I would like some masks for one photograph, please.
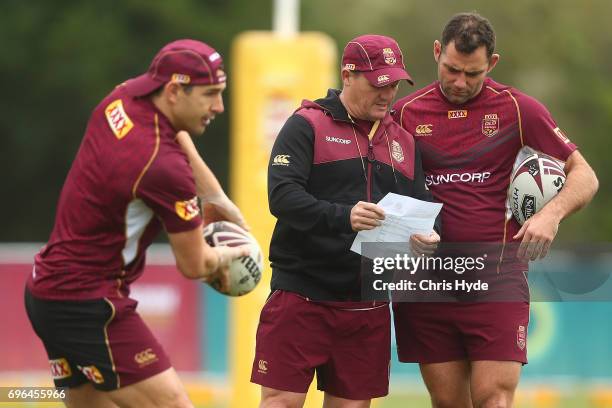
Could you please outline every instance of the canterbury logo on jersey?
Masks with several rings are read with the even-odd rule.
[[[282,154],[280,155],[276,155],[273,160],[273,166],[289,166],[290,164],[289,158],[292,156],[288,155]]]
[[[351,140],[349,139],[344,139],[336,137],[330,136],[326,136],[325,139],[327,142],[331,142],[336,143],[343,144],[347,145],[351,143]]]
[[[415,131],[416,135],[423,136],[429,135],[433,132],[432,131],[433,124],[421,124],[416,126]]]
[[[175,202],[175,210],[177,215],[183,220],[188,221],[195,217],[199,214],[200,210],[198,203],[197,197],[193,197],[192,199],[184,201],[179,201]]]
[[[267,364],[268,364],[266,360],[261,360],[261,358],[258,362],[258,372],[262,373],[263,374],[267,374],[268,368],[267,369]]]
[[[112,102],[106,107],[105,112],[106,117],[110,127],[117,139],[121,139],[126,136],[133,127],[133,123],[125,111],[122,103],[121,98]]]
[[[158,358],[151,348],[146,349],[134,355],[134,360],[138,363],[140,367],[143,367],[152,363],[157,362]]]
[[[476,173],[453,173],[441,175],[427,175],[425,178],[425,182],[427,186],[461,182],[467,182],[482,183],[486,181],[491,176],[491,172],[478,172]]]

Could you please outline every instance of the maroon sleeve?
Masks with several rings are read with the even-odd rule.
[[[175,152],[160,153],[143,176],[139,184],[136,195],[144,201],[155,213],[162,222],[168,233],[182,232],[191,230],[202,224],[202,220],[192,171],[183,153],[174,151]]]
[[[535,99],[526,95],[521,95],[516,98],[520,107],[523,144],[524,144],[544,153],[560,160],[565,161],[572,152],[578,147],[568,139],[558,126],[547,109],[539,102]]]
[[[403,129],[408,131],[408,130],[405,126],[404,128],[404,123],[402,123],[403,113],[403,109],[406,104],[406,98],[401,98],[401,99],[395,102],[391,111],[391,115],[394,121],[402,127]]]

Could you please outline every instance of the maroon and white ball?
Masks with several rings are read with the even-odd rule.
[[[219,221],[208,224],[203,230],[204,238],[208,244],[213,247],[221,245],[233,247],[237,246],[246,245],[250,246],[250,254],[235,260],[229,265],[230,283],[229,292],[220,292],[220,281],[214,281],[210,283],[213,288],[221,293],[231,296],[241,296],[250,292],[256,287],[260,280],[263,270],[263,260],[261,248],[256,240],[251,234],[232,222],[226,221]]]
[[[512,176],[509,191],[509,198],[511,210],[516,220],[522,225],[528,219],[536,213],[557,194],[562,188],[566,179],[566,175],[561,164],[553,158],[541,153],[537,153],[529,156],[520,163],[518,165]]]

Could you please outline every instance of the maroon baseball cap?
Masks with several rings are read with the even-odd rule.
[[[402,52],[396,41],[392,38],[380,35],[372,35],[370,34],[357,37],[348,42],[344,50],[342,58],[342,69],[359,72],[363,73],[370,83],[376,87],[381,87],[405,78],[412,86],[414,84],[410,76],[405,69]]]
[[[187,85],[208,85],[222,83],[226,81],[222,58],[219,53],[205,43],[190,39],[182,39],[171,42],[163,47],[154,58],[147,72],[124,83],[128,93],[134,96],[142,96],[150,93],[168,82],[172,81]]]

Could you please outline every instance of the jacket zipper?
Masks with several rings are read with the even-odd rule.
[[[368,142],[368,146],[367,159],[368,163],[367,168],[367,178],[366,182],[367,194],[367,202],[371,202],[372,175],[372,164],[374,160],[373,147],[373,146],[371,138]]]

